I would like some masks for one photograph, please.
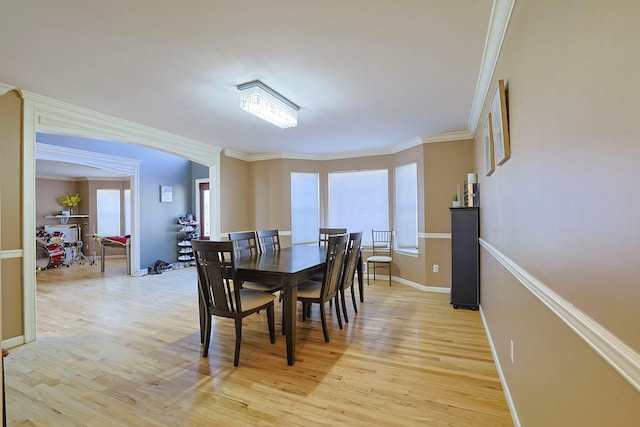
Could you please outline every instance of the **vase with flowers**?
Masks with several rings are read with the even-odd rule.
[[[77,194],[73,195],[71,192],[62,197],[57,199],[58,203],[69,209],[62,212],[68,212],[69,216],[73,214],[73,209],[78,205],[82,198]]]

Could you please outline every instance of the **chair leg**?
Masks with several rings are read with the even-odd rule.
[[[267,314],[270,340],[273,345],[276,341],[275,332],[275,315],[274,306],[272,303],[271,305],[267,307]]]
[[[352,286],[351,289],[351,295],[354,308],[355,313],[358,313],[356,300],[354,286]]]
[[[343,288],[341,288],[339,292],[341,300],[342,308],[344,316],[345,322],[346,323],[348,323],[349,322],[348,317],[345,299],[345,292]]]
[[[367,286],[371,285],[370,284],[370,264],[368,260],[367,262]]]
[[[206,314],[203,319],[204,334],[204,338],[202,350],[202,357],[208,357],[208,351],[210,343],[211,331],[211,325],[212,321],[211,316],[212,315]]]
[[[339,303],[338,298],[338,294],[336,294],[334,298],[335,298],[336,315],[337,315],[338,322],[340,329],[343,329],[342,318],[340,311]]]
[[[307,302],[306,304],[307,318],[309,319],[311,318],[312,308],[312,304],[311,302]]]
[[[326,319],[325,307],[325,303],[320,303],[320,310],[322,327],[324,336],[325,342],[329,342],[329,337]]]
[[[389,274],[389,286],[391,286],[391,265],[389,262],[388,266]]]
[[[242,318],[239,317],[235,319],[236,338],[235,349],[234,362],[234,366],[237,367],[239,363],[240,348],[242,331]]]
[[[302,320],[305,321],[307,320],[307,307],[306,302],[303,301],[302,304]]]

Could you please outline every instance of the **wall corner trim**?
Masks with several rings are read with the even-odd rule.
[[[640,391],[640,353],[619,338],[599,323],[540,281],[531,275],[485,240],[480,239],[480,245],[516,278],[522,284],[566,324],[588,345],[638,391]]]

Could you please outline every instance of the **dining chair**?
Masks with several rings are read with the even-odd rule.
[[[257,238],[259,247],[262,253],[280,250],[281,248],[278,229],[272,230],[262,230],[256,231]]]
[[[340,329],[343,329],[338,299],[338,290],[342,273],[345,255],[346,245],[348,237],[345,233],[340,235],[330,236],[327,242],[327,251],[324,272],[324,278],[322,282],[311,280],[298,284],[297,300],[302,302],[302,316],[305,321],[310,314],[311,305],[317,302],[320,306],[321,320],[325,342],[329,342],[329,337],[326,318],[325,302],[335,300],[336,313]]]
[[[370,264],[373,265],[373,273],[374,281],[376,278],[376,267],[386,269],[388,270],[389,278],[389,285],[391,286],[392,267],[393,257],[393,230],[372,230],[372,247],[373,255],[367,258],[367,283],[369,286],[370,270]]]
[[[349,234],[349,238],[346,249],[343,272],[341,278],[339,289],[339,293],[345,322],[348,323],[348,317],[345,299],[345,295],[346,289],[351,288],[351,297],[355,313],[358,313],[354,288],[354,282],[357,265],[360,255],[360,251],[363,232],[355,232]]]
[[[234,319],[236,335],[234,365],[238,367],[242,332],[242,318],[266,308],[270,341],[275,344],[274,295],[264,292],[241,288],[237,286],[234,247],[231,241],[192,240],[192,247],[194,251],[198,276],[198,286],[200,297],[206,311],[204,318],[204,341],[202,351],[202,357],[207,357],[209,348],[212,326],[212,316],[218,316]]]
[[[244,257],[257,256],[261,253],[256,233],[252,231],[246,232],[232,232],[228,233],[229,240],[233,243],[234,252],[236,257]],[[242,282],[240,287],[249,289],[272,293],[280,290],[283,288],[278,285],[268,285],[263,283],[253,282]]]

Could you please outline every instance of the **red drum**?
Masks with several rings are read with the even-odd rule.
[[[53,244],[44,245],[36,244],[36,266],[41,269],[44,269],[57,267],[63,264],[65,257],[65,252],[63,247],[59,245]]]

